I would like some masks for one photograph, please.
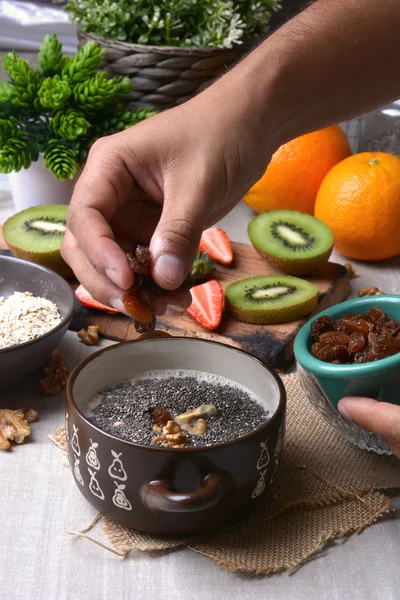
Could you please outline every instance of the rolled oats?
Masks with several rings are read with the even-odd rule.
[[[7,298],[0,297],[0,348],[4,348],[26,342],[34,339],[46,333],[58,325],[61,321],[61,317],[57,307],[51,300],[36,296],[29,292],[16,292]]]

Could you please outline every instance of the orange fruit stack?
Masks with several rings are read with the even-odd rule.
[[[400,254],[400,159],[387,153],[373,153],[365,152],[350,157],[333,167],[323,181],[319,190],[315,206],[315,216],[325,222],[332,230],[335,240],[335,248],[344,255],[354,259],[375,261],[390,258]]]
[[[258,213],[268,210],[283,209],[290,209],[311,214],[314,214],[314,206],[318,190],[324,178],[333,166],[350,155],[351,151],[347,138],[341,128],[336,125],[297,138],[282,146],[275,152],[267,169],[263,176],[250,190],[244,198],[245,202]]]

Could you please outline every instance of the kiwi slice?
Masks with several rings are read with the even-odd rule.
[[[3,226],[3,235],[9,248],[14,255],[20,258],[46,266],[64,277],[71,277],[73,272],[61,257],[60,250],[62,239],[66,230],[66,218],[68,205],[42,205],[26,209],[10,217]]]
[[[333,234],[328,226],[318,219],[310,215],[290,210],[275,210],[262,213],[253,219],[248,226],[248,231],[251,242],[260,255],[280,270],[286,273],[294,275],[308,275],[320,269],[328,260],[332,250],[334,242]]]
[[[317,306],[318,300],[318,289],[312,284],[299,278],[282,275],[271,275],[247,278],[230,284],[225,291],[226,310],[235,319],[246,323],[257,324],[275,324],[291,322],[301,318],[309,313],[313,312]]]

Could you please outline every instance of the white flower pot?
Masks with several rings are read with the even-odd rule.
[[[58,180],[44,165],[44,157],[41,155],[35,163],[34,161],[28,169],[22,169],[18,172],[13,172],[9,174],[9,182],[12,196],[16,212],[38,205],[53,204],[69,204],[73,191],[75,185],[80,173],[72,180]]]

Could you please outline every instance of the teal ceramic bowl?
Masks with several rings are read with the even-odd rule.
[[[346,439],[360,448],[382,454],[390,454],[389,449],[381,438],[374,434],[363,430],[354,424],[343,419],[337,409],[339,400],[345,396],[367,396],[378,400],[400,405],[400,353],[396,355],[370,363],[343,365],[326,363],[311,356],[311,327],[313,320],[325,314],[334,321],[350,313],[365,314],[371,306],[379,308],[392,318],[400,321],[400,295],[383,295],[360,298],[343,302],[320,313],[305,324],[296,336],[294,349],[300,381],[312,404],[328,423],[339,430]]]

